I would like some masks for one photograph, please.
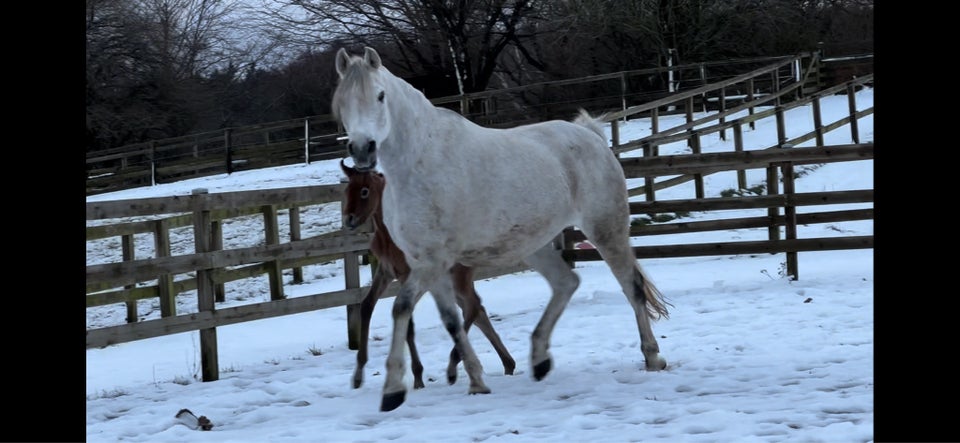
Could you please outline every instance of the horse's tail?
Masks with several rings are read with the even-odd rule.
[[[573,121],[573,123],[583,126],[599,135],[602,139],[606,141],[606,135],[601,124],[604,115],[597,117],[592,117],[584,108],[580,108],[578,116]]]
[[[648,316],[652,319],[669,318],[667,307],[670,303],[665,300],[663,295],[659,290],[647,276],[639,265],[635,266],[634,287],[635,296],[644,300]]]

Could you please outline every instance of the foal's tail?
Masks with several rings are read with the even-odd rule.
[[[671,304],[665,301],[663,295],[659,290],[647,276],[639,265],[635,266],[634,286],[634,296],[643,300],[647,309],[648,316],[652,319],[669,318],[669,314],[666,306]]]
[[[606,142],[606,135],[601,124],[603,116],[593,117],[584,109],[580,108],[578,116],[573,121],[573,123],[583,126],[599,135]]]

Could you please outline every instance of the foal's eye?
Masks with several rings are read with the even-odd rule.
[[[377,97],[378,101],[382,103],[384,100],[385,92],[383,91],[381,91]]]
[[[368,198],[369,194],[369,189],[365,187],[363,188],[362,188],[360,193],[360,197],[364,199]]]

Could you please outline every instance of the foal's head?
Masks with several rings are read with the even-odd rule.
[[[346,166],[341,159],[340,166],[349,179],[345,190],[346,201],[343,207],[343,224],[352,230],[361,225],[379,209],[382,196],[385,185],[385,178],[381,173],[372,171],[362,171]]]

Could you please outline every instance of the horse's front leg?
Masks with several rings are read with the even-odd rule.
[[[386,362],[386,374],[380,411],[389,411],[397,408],[405,401],[406,387],[402,380],[405,372],[405,361],[404,350],[414,307],[424,292],[419,280],[415,278],[408,278],[402,285],[394,301],[392,310],[393,324],[393,334],[391,338],[390,348]]]

